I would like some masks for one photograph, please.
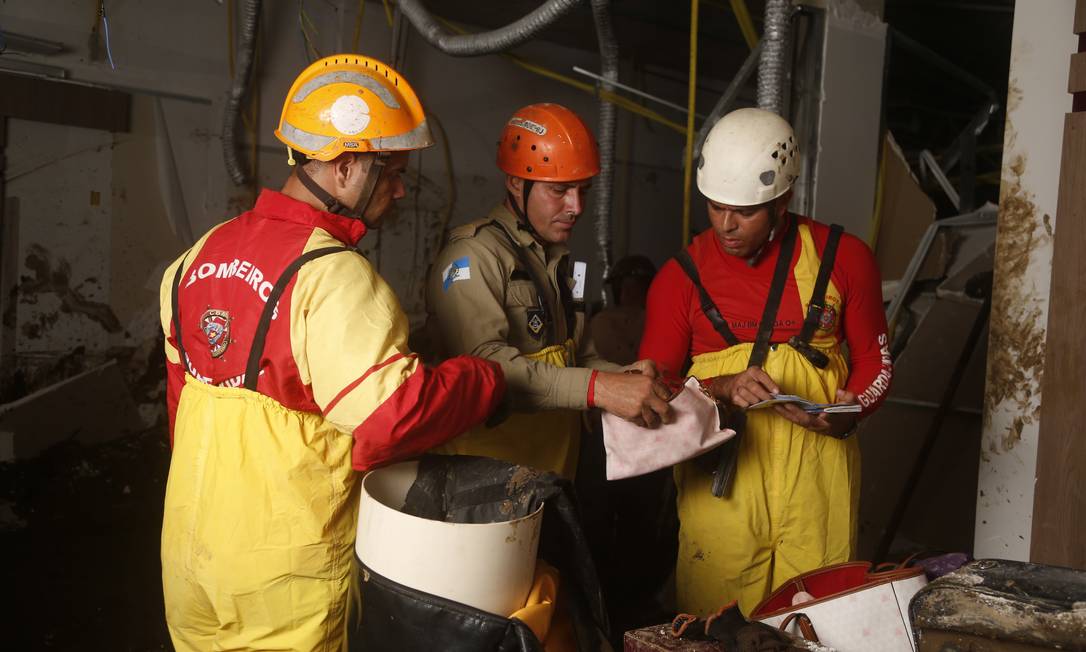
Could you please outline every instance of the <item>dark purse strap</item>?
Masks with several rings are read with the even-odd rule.
[[[700,298],[701,309],[710,322],[712,326],[721,336],[730,347],[739,344],[739,340],[730,329],[726,321],[713,301],[702,283],[695,263],[687,250],[684,250],[674,257],[676,261],[688,276],[697,290]]]
[[[788,278],[795,249],[797,228],[795,224],[789,224],[780,248],[773,277],[757,333],[755,342],[748,360],[748,368],[763,365],[768,355],[769,345],[784,289]],[[720,454],[713,476],[711,491],[714,496],[722,497],[729,492],[737,470],[737,461],[746,423],[746,416],[744,412],[737,412],[732,418],[730,425],[738,434],[720,447]]]

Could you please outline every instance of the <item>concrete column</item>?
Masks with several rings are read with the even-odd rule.
[[[1044,2],[1019,2],[1015,7],[996,250],[995,271],[985,399],[985,412],[979,475],[974,554],[978,557],[994,557],[1024,561],[1029,560],[1037,457],[1037,448],[1052,263],[1052,236],[1057,205],[1064,114],[1071,110],[1072,98],[1067,92],[1069,53],[1075,51],[1077,41],[1071,29],[1075,0],[1051,0]]]
[[[830,0],[827,4],[822,56],[821,104],[817,128],[817,147],[815,153],[814,173],[809,192],[814,196],[812,216],[823,221],[842,224],[847,231],[864,239],[868,238],[872,225],[881,139],[880,121],[887,27],[877,15],[866,10],[852,0]]]

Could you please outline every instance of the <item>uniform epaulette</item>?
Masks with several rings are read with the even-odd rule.
[[[450,242],[462,239],[474,237],[482,227],[494,221],[492,218],[484,217],[459,226],[450,231],[448,238]]]

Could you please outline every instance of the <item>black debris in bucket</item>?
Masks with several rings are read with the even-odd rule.
[[[406,496],[404,513],[423,518],[448,522],[478,524],[504,522],[525,517],[535,512],[548,500],[561,492],[560,478],[554,474],[485,457],[431,455],[420,459],[417,478]]]

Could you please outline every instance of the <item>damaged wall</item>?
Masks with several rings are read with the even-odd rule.
[[[54,56],[18,55],[19,61],[64,68],[72,79],[123,90],[131,94],[131,131],[122,134],[11,119],[7,197],[14,210],[4,229],[16,230],[16,256],[4,256],[19,286],[15,308],[4,322],[13,324],[17,365],[3,365],[6,376],[20,368],[15,382],[4,382],[10,400],[117,358],[139,407],[148,426],[161,418],[162,395],[157,292],[162,271],[197,235],[252,206],[254,188],[232,184],[225,171],[221,145],[222,116],[230,81],[227,3],[174,3],[163,0],[109,4],[112,69],[101,46],[95,59],[88,45],[94,18],[81,0],[58,0],[47,13],[35,0],[8,0],[0,5],[3,29],[61,42],[69,51]],[[425,319],[423,285],[427,266],[440,245],[442,230],[482,216],[504,196],[503,180],[494,163],[494,149],[502,124],[519,105],[550,100],[570,106],[594,127],[598,111],[593,95],[521,69],[504,56],[453,58],[434,50],[409,28],[402,70],[443,128],[434,131],[440,144],[412,157],[405,179],[409,193],[379,232],[368,235],[361,248],[394,289],[415,328]],[[264,187],[279,189],[289,172],[283,145],[273,136],[286,91],[312,56],[352,50],[389,61],[391,32],[382,3],[368,2],[356,35],[359,2],[340,0],[334,2],[264,3],[252,96],[242,109],[255,118],[255,130],[243,120],[238,123],[240,158]],[[638,252],[662,263],[680,247],[682,136],[666,127],[620,111],[614,194],[614,258]],[[569,76],[574,65],[593,71],[600,67],[594,41],[577,50],[535,40],[517,49],[518,55]],[[598,298],[601,279],[591,196],[571,245],[575,259],[589,262],[587,297]],[[637,73],[627,60],[622,78],[661,97],[685,97],[686,85],[679,75]],[[727,62],[707,65],[700,84],[722,90],[727,83],[713,77],[732,68]],[[447,136],[457,199],[450,213],[450,170],[441,143]],[[706,227],[703,202],[695,202],[694,227]],[[299,29],[299,7],[305,10],[311,46]],[[702,107],[716,99],[702,95]],[[15,60],[8,52],[0,64]]]
[[[1071,31],[1075,0],[1055,0],[1043,3],[1018,3],[1015,9],[995,261],[992,317],[988,356],[984,424],[979,475],[975,541],[975,556],[1029,560],[1042,380],[1051,274],[1052,240],[1058,193],[1063,114],[1071,109],[1072,99],[1067,93],[1069,54],[1075,50],[1076,40]]]

